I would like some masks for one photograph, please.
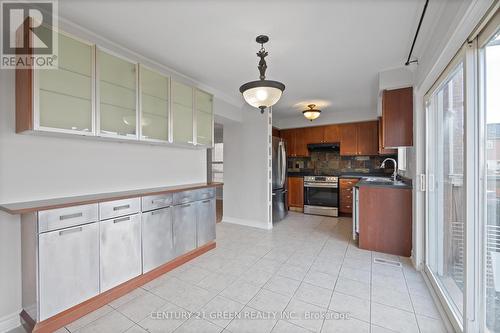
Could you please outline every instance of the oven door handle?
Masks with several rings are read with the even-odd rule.
[[[321,188],[338,188],[338,184],[328,184],[308,183],[304,183],[304,187]]]

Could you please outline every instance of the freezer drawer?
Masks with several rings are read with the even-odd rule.
[[[99,223],[93,223],[45,233],[39,235],[39,294],[40,320],[44,320],[60,312],[78,304],[98,294],[99,290]]]
[[[215,199],[209,199],[205,200],[196,202],[197,210],[197,247],[201,246],[216,239],[216,216]]]
[[[176,256],[184,254],[196,248],[197,241],[196,236],[196,227],[197,207],[196,203],[188,203],[183,205],[173,206],[173,228],[174,250]]]
[[[173,259],[175,256],[173,245],[172,220],[172,208],[169,207],[148,212],[142,214],[142,242],[143,274]]]
[[[100,279],[101,293],[116,286],[141,274],[142,269],[141,256],[141,218],[140,214],[127,216],[121,217],[100,222]]]
[[[142,211],[145,212],[150,211],[156,209],[164,208],[172,205],[173,201],[173,195],[171,194],[162,194],[158,195],[154,195],[142,197]]]
[[[129,198],[131,199],[126,199],[104,202],[99,204],[100,216],[100,220],[104,220],[121,216],[129,215],[134,214],[140,212],[141,202],[141,198]]]
[[[69,227],[98,221],[98,204],[90,204],[86,205],[81,205],[38,212],[38,224],[39,228],[38,232],[40,233]]]

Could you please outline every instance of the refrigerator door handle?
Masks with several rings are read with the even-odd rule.
[[[280,145],[281,163],[281,168],[282,176],[281,183],[281,187],[285,187],[286,173],[286,156],[285,147],[282,140],[281,142],[280,140]]]

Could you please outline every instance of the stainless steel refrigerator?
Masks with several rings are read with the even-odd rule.
[[[288,206],[287,199],[288,195],[287,190],[287,162],[286,147],[285,143],[281,138],[273,137],[272,140],[272,219],[273,223],[277,222],[285,218],[288,213]]]

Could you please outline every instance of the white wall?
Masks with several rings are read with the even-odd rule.
[[[300,113],[295,117],[283,118],[273,118],[273,126],[274,126],[280,129],[294,128],[332,124],[345,123],[369,120],[377,120],[377,109],[371,110],[356,110],[340,112],[325,112],[321,114],[321,116],[312,122],[308,120]]]
[[[268,203],[268,198],[267,194],[269,190],[268,172],[269,168],[268,162],[269,132],[269,113],[261,114],[259,110],[245,106],[243,113],[243,122],[230,122],[224,123],[224,202],[223,221],[233,223],[268,229],[273,226],[269,224]]]

